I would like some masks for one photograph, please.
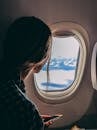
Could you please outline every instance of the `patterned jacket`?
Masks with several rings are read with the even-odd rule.
[[[19,89],[16,83],[12,80],[13,81],[8,81],[8,82],[4,84],[0,84],[0,130],[41,130],[45,129],[43,127],[43,122],[38,112],[38,111],[33,103],[34,102],[32,102],[26,98],[25,94]]]

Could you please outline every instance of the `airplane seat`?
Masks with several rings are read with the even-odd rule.
[[[96,129],[97,130],[97,115],[93,114],[89,114],[91,115],[85,115],[79,120],[73,123],[72,124],[65,127],[66,130],[68,129],[71,130],[69,129],[76,125],[77,126],[82,129],[89,130],[89,129],[94,130]]]

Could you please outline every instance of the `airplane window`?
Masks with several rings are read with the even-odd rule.
[[[63,35],[59,36],[57,33],[58,36],[53,36],[52,39],[52,53],[49,66],[49,82],[47,81],[47,77],[46,73],[47,69],[47,64],[45,64],[40,72],[40,73],[35,75],[38,87],[43,90],[46,91],[51,91],[64,90],[69,88],[74,81],[76,76],[77,65],[79,58],[79,40],[74,36],[76,35],[68,35],[68,36],[64,34],[64,37]]]
[[[92,56],[91,63],[91,76],[93,88],[97,90],[97,42],[96,42],[93,48]]]
[[[51,57],[49,62],[49,66],[47,66],[47,63],[45,64],[40,72],[34,75],[35,87],[37,94],[39,94],[40,97],[45,98],[45,100],[55,103],[55,99],[57,102],[63,99],[70,99],[70,95],[71,95],[75,92],[79,85],[84,71],[85,62],[86,58],[86,45],[84,44],[88,43],[88,35],[84,28],[79,25],[75,23],[69,22],[58,22],[60,23],[56,23],[51,26],[52,34],[52,50]],[[48,72],[47,70],[48,67]]]

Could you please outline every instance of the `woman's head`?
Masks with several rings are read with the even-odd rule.
[[[43,21],[38,18],[31,16],[27,17],[22,17],[15,20],[10,26],[7,33],[4,43],[4,59],[11,65],[16,67],[20,67],[26,62],[37,63],[41,61],[47,54],[48,48],[48,43],[47,45],[50,35],[51,37],[51,32],[49,28]]]

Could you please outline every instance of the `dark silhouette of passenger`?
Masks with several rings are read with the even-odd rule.
[[[32,102],[25,96],[23,85],[24,87],[23,81],[32,70],[32,74],[37,73],[39,72],[42,67],[49,58],[50,52],[50,48],[51,44],[50,42],[51,36],[51,32],[48,26],[41,20],[40,19],[33,16],[28,16],[30,17],[22,17],[17,19],[12,23],[8,29],[4,42],[4,56],[2,60],[1,62],[0,60],[0,130],[43,130],[44,126],[43,121],[36,107],[33,102]]]

